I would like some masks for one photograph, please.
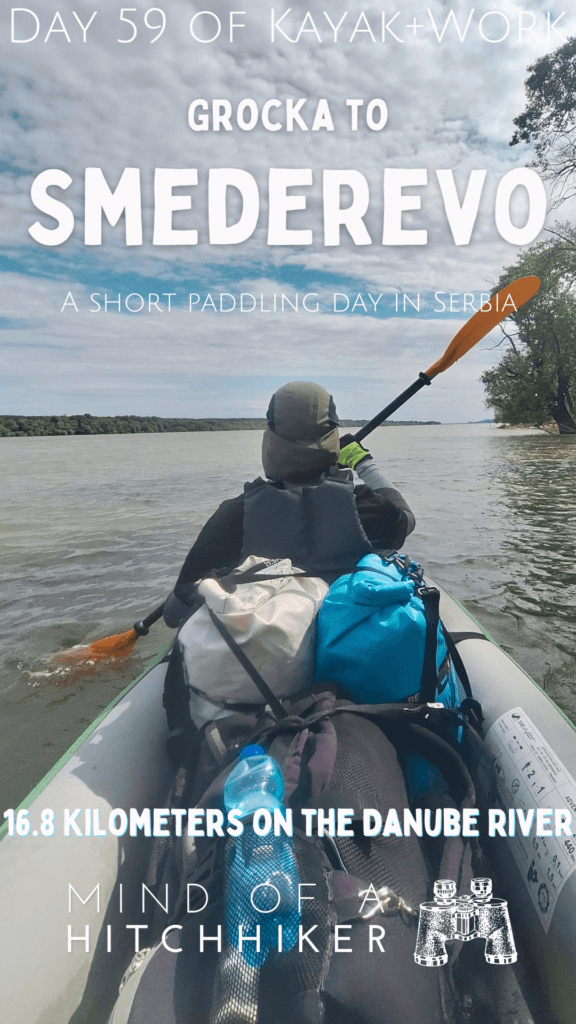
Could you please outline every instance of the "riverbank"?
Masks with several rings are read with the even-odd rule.
[[[554,422],[539,425],[529,424],[514,424],[503,423],[497,424],[497,429],[502,430],[517,430],[540,431],[554,435],[559,435],[560,432],[558,424]]]
[[[198,419],[128,416],[101,417],[85,414],[74,416],[0,416],[0,437],[70,436],[78,435],[194,432],[210,432],[238,430],[264,430],[267,424],[265,419],[235,418],[220,418]],[[439,425],[439,421],[395,421],[387,421],[383,426]],[[363,427],[369,420],[348,420],[340,420],[341,427]]]

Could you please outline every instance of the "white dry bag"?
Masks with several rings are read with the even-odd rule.
[[[215,578],[207,578],[198,585],[198,592],[205,602],[185,623],[179,633],[187,681],[195,693],[222,707],[231,704],[262,704],[266,701],[211,619],[210,609],[278,698],[287,697],[311,684],[313,676],[315,621],[317,612],[329,587],[321,578],[296,575],[302,571],[294,567],[289,559],[267,560],[252,554],[226,580],[226,584],[256,566],[264,566],[250,582],[237,583],[231,593]]]

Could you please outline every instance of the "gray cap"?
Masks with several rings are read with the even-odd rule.
[[[312,382],[296,381],[282,386],[272,397],[267,413],[268,427],[264,434],[262,456],[264,470],[268,478],[294,481],[320,475],[336,464],[339,450],[338,418],[332,396],[321,386]]]

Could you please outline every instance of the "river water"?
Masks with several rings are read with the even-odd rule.
[[[260,475],[260,431],[0,439],[0,723],[0,810],[17,805],[112,697],[130,681],[172,633],[160,622],[137,644],[130,660],[120,671],[106,670],[63,686],[45,675],[45,655],[67,646],[126,629],[158,604],[171,589],[179,568],[202,524],[221,501],[239,492],[245,480]],[[370,437],[370,448],[385,472],[406,496],[417,517],[417,526],[406,547],[433,577],[463,603],[493,636],[576,722],[576,438],[552,436],[536,431],[502,430],[486,425],[384,427]]]

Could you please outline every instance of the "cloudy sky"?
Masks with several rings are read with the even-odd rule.
[[[201,5],[171,0],[162,34],[162,13],[143,4],[124,16],[135,21],[137,39],[127,43],[135,28],[119,19],[121,5],[102,3],[85,36],[73,11],[86,26],[95,7],[88,3],[33,4],[28,13],[16,12],[13,36],[33,42],[11,42],[10,8],[5,7],[0,26],[3,148],[0,166],[0,345],[2,349],[1,412],[243,416],[263,414],[270,392],[289,378],[317,379],[333,390],[341,416],[371,416],[437,358],[464,320],[461,294],[487,291],[519,250],[499,236],[494,223],[495,190],[504,173],[531,160],[528,147],[509,147],[513,117],[523,109],[526,65],[574,32],[576,18],[550,3],[450,5],[437,1],[400,6],[354,3],[330,5],[329,16],[335,27],[343,18],[336,42],[321,3],[294,4],[271,40],[271,6],[264,2]],[[144,234],[142,246],[126,246],[124,217],[113,227],[105,223],[101,247],[84,245],[84,168],[99,167],[114,188],[126,166],[141,168]],[[473,421],[487,415],[478,374],[499,359],[495,334],[411,402],[406,418]],[[261,212],[253,237],[239,245],[217,246],[208,243],[207,182],[209,168],[240,167],[257,179]],[[365,220],[373,244],[358,247],[343,229],[340,247],[323,245],[322,169],[357,169],[368,181],[371,202]],[[428,230],[427,246],[382,246],[383,168],[428,168],[428,185],[411,191],[422,195],[422,209],[404,215],[403,227]],[[291,190],[306,197],[306,209],[289,214],[289,228],[313,230],[312,245],[268,246],[267,171],[271,168],[312,168],[313,185]],[[155,168],[198,168],[198,186],[175,191],[192,196],[192,209],[174,214],[174,228],[199,230],[197,246],[152,245]],[[274,97],[283,103],[271,116],[284,126],[275,133],[264,129],[221,131],[192,132],[187,110],[194,99],[228,99],[233,109],[248,96],[260,107]],[[68,241],[52,248],[37,243],[27,231],[36,220],[50,229],[55,222],[34,208],[29,194],[34,177],[50,167],[66,171],[73,180],[66,192],[51,191],[74,211],[75,229]],[[452,168],[461,199],[472,169],[488,171],[471,244],[455,247],[434,171]],[[389,116],[383,131],[370,131],[361,113],[358,131],[351,131],[348,99],[385,99]],[[285,101],[307,99],[300,112],[309,130],[286,131]],[[320,98],[328,99],[335,130],[310,131]],[[455,293],[452,313],[433,300],[436,292]],[[396,309],[396,295],[407,293],[420,308]],[[245,8],[233,18],[242,25],[229,40],[230,10]],[[514,217],[523,222],[522,190],[517,190]],[[280,310],[282,293],[300,308]],[[274,4],[276,23],[289,7]],[[240,214],[231,201],[229,222]],[[382,11],[388,27],[381,41]]]

